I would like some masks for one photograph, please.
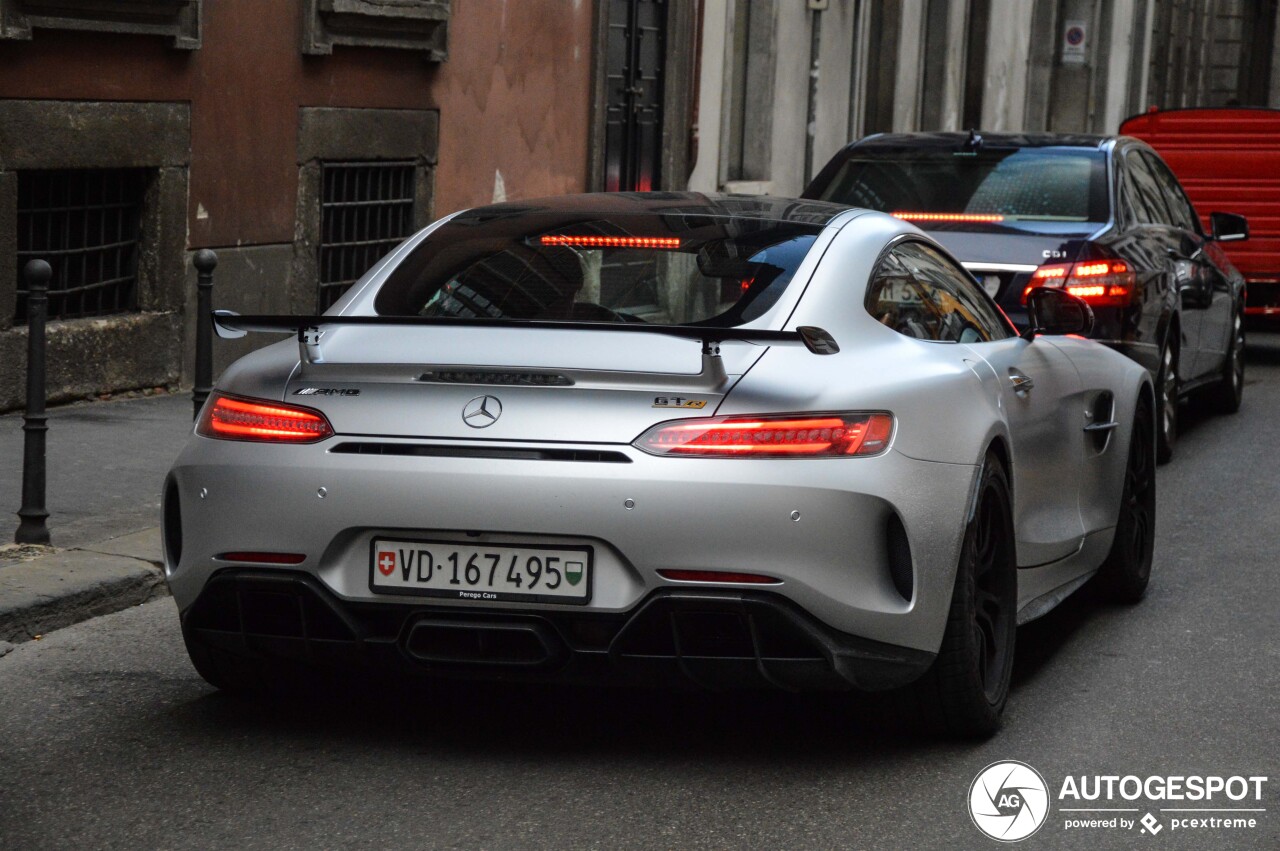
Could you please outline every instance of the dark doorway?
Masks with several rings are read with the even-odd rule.
[[[1253,0],[1244,5],[1244,38],[1242,50],[1238,100],[1245,106],[1267,106],[1269,102],[1277,8],[1277,0]]]
[[[608,191],[648,191],[659,188],[662,148],[664,77],[663,71],[667,39],[667,0],[608,0],[608,29],[606,39],[605,97],[604,188]]]
[[[863,129],[865,135],[892,131],[896,79],[897,47],[902,14],[900,0],[887,0],[872,4],[870,11],[866,95]]]
[[[962,129],[976,129],[982,126],[983,91],[986,78],[986,60],[990,10],[990,0],[973,0],[970,5],[970,11],[967,31],[965,84],[962,111]]]

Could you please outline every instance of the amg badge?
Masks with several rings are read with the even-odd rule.
[[[356,396],[360,395],[361,390],[353,388],[324,388],[306,387],[295,390],[294,395],[344,396]]]

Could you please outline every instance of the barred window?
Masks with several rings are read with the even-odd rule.
[[[318,311],[323,312],[336,302],[346,290],[380,259],[412,232],[414,223],[415,165],[414,161],[366,162],[325,162],[322,166],[321,239],[319,248]]]
[[[108,170],[35,170],[18,172],[17,238],[18,285],[15,323],[27,320],[27,293],[21,269],[32,259],[48,260],[54,273],[49,287],[48,315],[51,320],[110,315],[138,310],[137,273],[142,204],[148,177],[147,169],[112,169]]]

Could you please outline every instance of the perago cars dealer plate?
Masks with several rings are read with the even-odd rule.
[[[420,595],[479,601],[523,601],[582,604],[590,599],[592,550],[588,547],[574,548],[528,545],[466,544],[452,541],[385,539],[375,539],[371,546],[370,589],[378,593]]]

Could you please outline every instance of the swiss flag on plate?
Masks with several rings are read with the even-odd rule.
[[[396,557],[394,551],[379,551],[376,563],[380,572],[385,576],[390,576],[396,568]]]

